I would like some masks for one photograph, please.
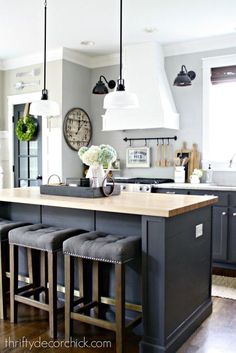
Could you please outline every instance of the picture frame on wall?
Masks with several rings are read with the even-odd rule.
[[[150,148],[148,147],[128,147],[126,151],[126,167],[129,168],[149,168],[150,166]]]

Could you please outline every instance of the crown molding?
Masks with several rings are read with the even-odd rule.
[[[163,49],[165,57],[166,56],[172,56],[186,54],[201,52],[214,50],[221,49],[236,47],[236,33],[211,37],[182,42],[175,43],[171,44],[163,45]]]
[[[92,60],[93,58],[78,51],[66,48],[63,48],[62,51],[63,52],[62,59],[66,60],[73,63],[84,66],[88,68],[92,68]]]
[[[111,54],[102,56],[97,56],[92,58],[92,68],[98,68],[108,66],[118,65],[119,63],[119,53],[113,53],[115,54]]]
[[[115,65],[119,64],[119,54],[113,54],[97,56],[91,57],[87,55],[77,51],[66,48],[63,48],[63,59],[71,62],[77,64],[84,66],[91,69],[102,67]]]
[[[73,63],[92,69],[106,66],[110,66],[119,64],[119,54],[113,54],[101,56],[92,57],[77,51],[66,48],[60,48],[56,49],[47,52],[47,62],[59,60],[66,60]],[[43,53],[37,53],[31,55],[20,57],[13,59],[4,60],[0,61],[0,70],[11,70],[29,66],[32,65],[42,64],[43,60]]]
[[[218,36],[170,44],[163,45],[163,52],[165,57],[201,52],[229,48],[236,47],[236,33]],[[117,53],[105,55],[95,56],[92,57],[78,51],[62,47],[47,52],[47,61],[66,60],[73,63],[84,66],[88,68],[93,69],[108,66],[119,65],[119,54]],[[41,64],[43,61],[43,53],[38,53],[13,59],[4,60],[0,60],[0,70],[10,70],[37,64]]]
[[[43,53],[37,53],[30,55],[16,58],[12,59],[3,60],[0,64],[2,63],[2,70],[11,70],[29,66],[32,65],[42,64],[43,62]],[[59,48],[54,50],[48,51],[47,56],[47,62],[49,62],[57,60],[62,60],[63,58],[63,52],[62,48]]]

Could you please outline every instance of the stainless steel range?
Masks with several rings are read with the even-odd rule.
[[[171,179],[159,178],[123,178],[119,177],[121,178],[115,178],[115,183],[116,183],[120,184],[121,188],[122,191],[129,192],[148,192],[148,193],[152,192],[152,185],[155,185],[163,183],[171,183],[175,181]]]

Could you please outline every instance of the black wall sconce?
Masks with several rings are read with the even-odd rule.
[[[192,80],[194,80],[196,76],[196,73],[193,71],[187,71],[186,66],[184,65],[181,66],[181,70],[178,74],[174,81],[174,86],[185,87],[183,86],[188,86],[192,85]]]
[[[101,75],[98,81],[93,89],[92,93],[95,94],[101,95],[109,93],[108,92],[108,86],[110,90],[111,89],[115,88],[116,84],[117,83],[113,80],[107,81],[108,80],[104,77],[106,76]],[[101,80],[103,79],[105,82],[105,83]],[[107,87],[106,85],[107,83]]]

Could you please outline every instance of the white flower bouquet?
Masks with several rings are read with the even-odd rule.
[[[108,166],[112,164],[117,158],[117,154],[115,150],[112,146],[103,144],[99,146],[95,146],[93,145],[90,147],[81,147],[78,153],[80,158],[84,164],[88,165],[89,166],[97,166],[97,168],[100,164],[102,166],[106,165]]]
[[[90,178],[92,187],[99,187],[103,185],[105,179],[109,172],[112,163],[116,161],[117,157],[117,154],[115,150],[112,146],[103,144],[98,146],[85,147],[81,147],[78,154],[83,163],[89,166],[89,169],[86,175],[87,178]],[[107,174],[105,176],[104,170],[104,166],[107,170]]]

